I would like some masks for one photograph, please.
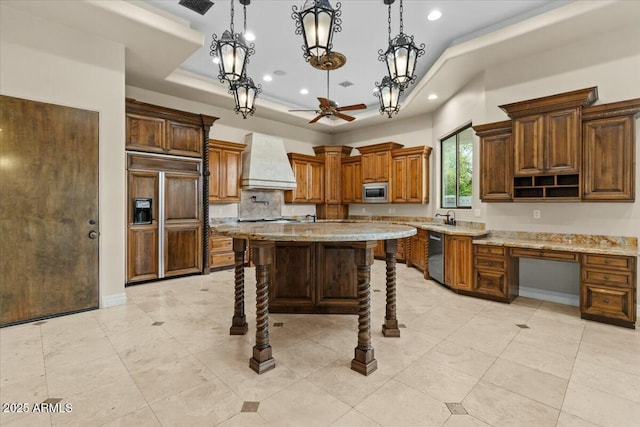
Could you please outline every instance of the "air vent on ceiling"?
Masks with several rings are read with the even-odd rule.
[[[338,84],[341,86],[346,88],[347,87],[354,85],[355,84],[347,80],[344,81]]]
[[[199,14],[204,15],[214,3],[209,0],[179,0],[179,4]]]

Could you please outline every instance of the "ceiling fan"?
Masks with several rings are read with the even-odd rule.
[[[329,117],[334,116],[350,122],[356,119],[355,117],[342,113],[342,111],[358,110],[367,108],[365,104],[358,104],[343,106],[339,106],[329,98],[329,70],[327,70],[327,98],[318,97],[319,105],[319,109],[311,110],[289,110],[289,112],[313,111],[318,115],[308,123],[312,124],[324,117]]]

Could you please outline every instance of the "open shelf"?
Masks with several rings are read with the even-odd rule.
[[[518,176],[514,177],[514,200],[521,200],[525,199],[534,200],[557,200],[561,199],[566,200],[580,200],[580,178],[579,174],[567,174],[565,175],[547,175],[525,176]]]

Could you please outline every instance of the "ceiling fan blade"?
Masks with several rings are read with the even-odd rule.
[[[356,110],[365,109],[368,107],[364,104],[353,104],[355,105],[342,106],[338,107],[337,110],[338,111],[343,111]]]
[[[319,110],[315,109],[298,109],[294,110],[288,110],[288,112],[316,112]]]
[[[350,116],[345,114],[339,113],[341,112],[336,112],[335,116],[347,121],[350,122],[356,119],[355,118],[355,117]]]
[[[321,114],[317,116],[308,123],[311,124],[312,124],[316,122],[324,116],[322,115]]]
[[[317,97],[319,98],[317,98],[320,103],[320,107],[323,108],[329,107],[330,106],[330,102],[329,99],[325,98]]]

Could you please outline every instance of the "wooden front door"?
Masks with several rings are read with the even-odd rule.
[[[5,96],[0,97],[0,326],[8,324],[99,307],[98,277],[98,138],[99,118],[97,112],[88,111]]]

